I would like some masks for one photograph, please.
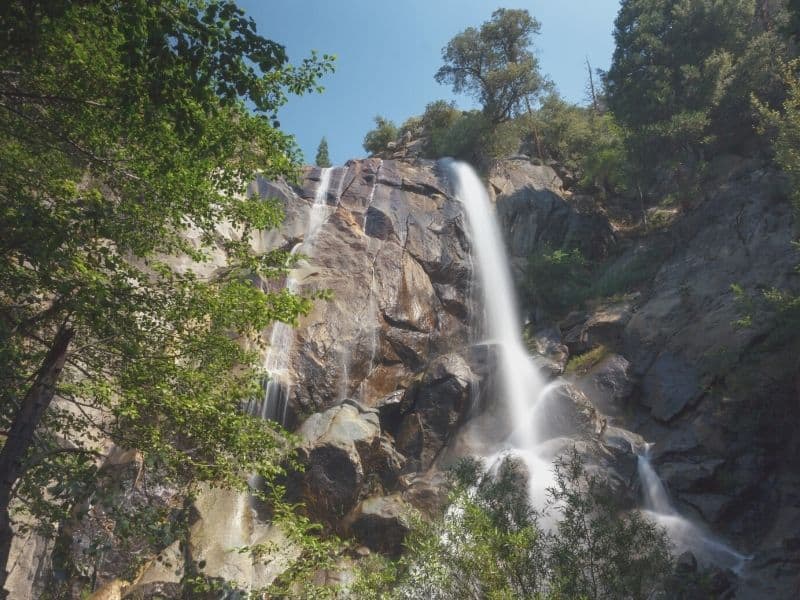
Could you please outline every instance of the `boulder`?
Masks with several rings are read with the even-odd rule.
[[[371,550],[396,558],[401,554],[405,538],[410,529],[410,523],[409,519],[412,508],[405,502],[400,494],[395,494],[388,496],[373,496],[363,499],[346,519],[347,525],[346,530],[359,541]]]
[[[546,394],[541,397],[536,408],[538,416],[534,418],[540,427],[540,435],[552,438],[566,437],[587,438],[593,437],[600,433],[603,423],[586,395],[574,385],[561,381],[551,386]]]
[[[624,414],[626,403],[631,396],[635,388],[635,380],[630,362],[622,356],[617,354],[610,354],[591,367],[587,374],[577,380],[577,385],[592,401],[593,405],[607,415],[618,416]]]
[[[563,339],[571,354],[579,354],[599,345],[605,345],[615,349],[621,346],[625,328],[633,313],[632,301],[628,300],[621,302],[601,305],[597,307],[583,318],[576,318],[575,314],[568,315],[567,322],[570,326],[565,331]]]
[[[471,393],[475,388],[476,378],[465,359],[457,354],[447,354],[438,357],[432,361],[420,379],[406,391],[404,401],[409,407],[409,411],[404,417],[397,435],[397,448],[410,460],[406,470],[415,471],[424,470],[428,468],[464,419],[471,404]]]
[[[388,454],[382,441],[378,410],[368,409],[353,401],[348,401],[323,412],[314,414],[305,421],[298,432],[303,441],[299,451],[299,458],[305,465],[305,471],[292,477],[288,490],[291,497],[304,501],[309,514],[322,521],[334,523],[352,509],[358,501],[368,471],[364,468],[373,465],[383,465],[392,468],[396,464],[395,457]]]

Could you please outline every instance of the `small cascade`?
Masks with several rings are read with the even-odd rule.
[[[365,375],[359,385],[359,398],[362,403],[366,403],[366,384],[369,377],[375,368],[375,363],[377,351],[379,330],[378,325],[378,308],[374,292],[375,270],[373,265],[368,304],[368,316],[364,321],[368,327],[371,325],[369,336],[369,342],[370,346],[369,359]]]
[[[330,215],[330,208],[327,203],[327,198],[334,168],[322,168],[320,172],[320,180],[315,195],[314,201],[309,214],[309,219],[306,228],[303,244],[304,253],[310,254],[314,239],[322,226]]]
[[[250,400],[246,410],[254,416],[275,421],[282,425],[286,424],[289,396],[293,382],[288,370],[291,351],[294,340],[294,331],[290,325],[277,321],[273,325],[264,363],[265,377],[263,398]],[[327,198],[334,168],[323,168],[320,172],[320,179],[315,194],[314,201],[309,211],[303,242],[296,244],[290,252],[290,259],[299,252],[308,255],[312,254],[314,241],[319,231],[331,213]],[[284,286],[289,292],[294,292],[299,284],[291,272],[287,277]],[[338,185],[345,179],[343,174]]]
[[[650,457],[651,445],[647,445],[642,453],[638,454],[637,469],[642,488],[645,512],[661,526],[665,529],[679,552],[688,550],[694,553],[701,561],[727,568],[740,575],[751,557],[739,553],[676,511],[671,502],[667,490],[651,464]]]
[[[369,360],[365,374],[358,386],[358,399],[363,403],[367,402],[366,393],[367,380],[374,370],[377,351],[379,330],[378,324],[378,308],[375,293],[375,279],[376,275],[375,262],[382,246],[382,241],[367,235],[366,240],[367,244],[366,249],[367,255],[371,257],[371,276],[368,297],[366,307],[362,313],[361,320],[369,330],[368,334],[369,344]],[[378,165],[375,171],[372,186],[364,210],[362,225],[362,230],[366,236],[369,209],[373,202],[378,184],[378,177],[383,164],[383,159],[378,159]],[[378,249],[373,252],[374,246]]]
[[[366,233],[367,227],[367,221],[369,209],[373,202],[376,190],[378,183],[378,179],[380,171],[383,165],[383,159],[378,159],[379,161],[378,166],[375,172],[374,177],[373,184],[366,204],[364,210],[364,215],[362,224],[362,228]]]
[[[291,380],[287,372],[290,351],[293,340],[293,331],[290,325],[282,322],[277,322],[273,325],[264,364],[264,369],[267,374],[265,378],[263,398],[257,401],[252,399],[248,407],[248,412],[263,419],[273,420],[283,425],[286,421]],[[295,292],[297,281],[290,274],[285,281],[285,289],[291,292]],[[302,244],[295,244],[290,253],[290,259],[301,249]]]

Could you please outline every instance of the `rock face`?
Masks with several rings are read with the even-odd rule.
[[[370,159],[335,169],[331,177],[327,217],[311,242],[311,264],[297,273],[299,291],[330,289],[332,299],[315,305],[313,313],[300,321],[291,354],[290,422],[298,422],[300,417],[329,407],[347,398],[354,398],[371,407],[380,398],[409,385],[414,375],[422,370],[434,356],[453,347],[462,347],[467,343],[471,269],[463,215],[459,204],[449,196],[438,166],[430,160],[411,164],[399,161]],[[310,207],[319,182],[319,171],[311,168],[299,189],[259,181],[259,194],[281,198],[287,215],[284,227],[264,244],[286,247],[303,237]]]
[[[576,203],[571,203],[563,190],[563,183],[555,171],[549,166],[535,165],[528,160],[509,160],[498,164],[489,177],[489,189],[496,201],[498,216],[506,236],[507,249],[512,261],[525,261],[534,251],[547,248],[578,247],[588,259],[604,258],[616,237],[607,219],[597,212],[577,210]]]

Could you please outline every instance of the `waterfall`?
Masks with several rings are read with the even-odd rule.
[[[677,551],[690,550],[702,561],[729,568],[739,576],[751,557],[739,553],[699,526],[677,512],[671,502],[665,486],[657,474],[650,461],[650,444],[638,455],[637,468],[642,489],[645,513],[666,530]]]
[[[528,470],[530,501],[540,507],[546,499],[546,490],[553,482],[551,455],[547,448],[549,436],[544,425],[548,406],[548,395],[565,383],[559,379],[546,385],[529,356],[521,337],[521,324],[515,302],[514,290],[499,226],[485,187],[471,167],[463,163],[448,162],[456,198],[463,204],[467,218],[476,270],[485,308],[485,326],[488,342],[496,347],[500,385],[500,403],[506,414],[510,431],[507,440],[486,457],[490,472],[508,456],[522,460]],[[638,456],[638,471],[643,491],[645,512],[666,530],[678,550],[690,549],[702,560],[740,572],[748,559],[681,515],[674,509],[664,486],[652,466],[647,447],[645,453]]]
[[[293,381],[288,370],[291,351],[294,340],[294,332],[291,326],[282,322],[275,322],[270,333],[270,339],[264,362],[264,369],[266,373],[263,396],[248,403],[247,410],[250,414],[286,425],[289,395]],[[326,202],[334,168],[322,168],[313,203],[309,210],[303,241],[295,245],[290,252],[290,259],[299,252],[311,256],[315,238],[332,211]],[[295,292],[298,282],[291,272],[287,277],[284,286],[289,292]],[[345,177],[343,173],[339,184],[340,188]]]
[[[546,488],[552,483],[552,469],[550,461],[544,457],[542,442],[547,441],[547,432],[543,430],[537,407],[548,390],[526,349],[521,336],[522,326],[515,300],[515,293],[500,229],[484,184],[470,166],[457,162],[447,162],[452,178],[454,194],[464,207],[468,223],[478,281],[484,303],[486,341],[496,349],[501,402],[510,432],[504,444],[493,454],[486,458],[490,464],[511,455],[523,460],[529,472],[529,490],[532,501],[538,504],[544,500]]]

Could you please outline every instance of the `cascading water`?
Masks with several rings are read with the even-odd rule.
[[[669,536],[679,551],[690,550],[702,561],[729,568],[739,575],[750,558],[737,552],[694,523],[681,515],[674,509],[666,489],[650,462],[650,445],[647,445],[642,453],[638,455],[637,467],[643,493],[645,512],[668,532]]]
[[[538,502],[544,499],[545,490],[552,481],[551,464],[543,456],[540,444],[548,438],[538,418],[537,406],[547,389],[523,342],[521,335],[522,328],[515,301],[515,294],[500,230],[484,185],[469,165],[451,161],[448,166],[452,175],[455,196],[464,206],[469,227],[478,281],[484,301],[486,342],[496,349],[502,402],[510,428],[505,444],[494,454],[488,457],[489,462],[501,460],[510,453],[524,461],[529,472],[530,492],[533,501]]]
[[[549,394],[565,382],[557,380],[545,386],[521,339],[521,325],[514,299],[514,290],[500,231],[486,188],[470,166],[462,163],[447,162],[452,177],[455,196],[464,206],[470,232],[477,275],[484,302],[487,341],[496,347],[501,389],[501,403],[506,411],[511,431],[504,442],[487,456],[490,471],[508,455],[523,460],[529,475],[529,493],[532,503],[540,507],[546,498],[546,489],[553,483],[551,456],[547,448],[548,432],[545,428]],[[649,457],[646,453],[638,456],[638,471],[644,492],[645,512],[666,529],[677,548],[693,550],[700,559],[740,572],[748,558],[730,548],[675,511],[662,483],[650,464]]]
[[[285,424],[287,415],[289,394],[292,382],[288,370],[290,354],[294,339],[294,332],[290,325],[280,322],[275,322],[271,331],[269,345],[265,357],[264,366],[267,376],[265,380],[263,397],[250,402],[247,409],[250,414]],[[290,257],[300,252],[311,256],[315,237],[330,214],[330,209],[326,203],[334,168],[323,168],[320,172],[320,178],[309,214],[302,243],[297,244],[291,249]],[[286,279],[284,287],[291,292],[295,292],[298,282],[291,272]],[[342,175],[339,185],[341,186],[344,179]]]

